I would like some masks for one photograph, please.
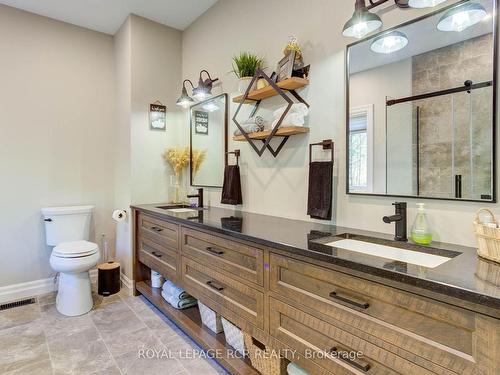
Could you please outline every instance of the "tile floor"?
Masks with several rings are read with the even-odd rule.
[[[228,374],[212,360],[201,358],[187,359],[200,348],[142,297],[131,296],[129,289],[123,289],[119,294],[105,298],[94,295],[95,305],[93,311],[83,316],[68,318],[58,313],[55,307],[55,293],[37,297],[37,303],[0,312],[0,374],[11,375],[107,374],[174,375],[203,375]]]

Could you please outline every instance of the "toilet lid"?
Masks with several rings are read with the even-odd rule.
[[[99,249],[97,244],[91,242],[85,241],[73,241],[71,242],[65,242],[58,245],[53,249],[52,254],[57,257],[70,258],[87,256],[95,254]]]

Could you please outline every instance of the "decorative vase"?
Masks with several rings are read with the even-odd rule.
[[[242,94],[244,94],[246,91],[253,77],[242,77],[239,79],[238,86],[238,91]]]

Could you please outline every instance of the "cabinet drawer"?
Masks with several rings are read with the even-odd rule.
[[[440,374],[458,373],[463,374],[477,374],[478,368],[488,368],[489,346],[477,346],[478,332],[487,327],[497,333],[499,329],[499,322],[472,312],[349,275],[278,255],[272,254],[270,260],[270,289],[285,300],[301,304],[312,313],[336,324],[344,329],[350,327],[356,335],[385,349],[416,362],[420,365]]]
[[[142,214],[139,214],[138,229],[138,234],[142,237],[147,238],[159,244],[176,250],[178,247],[178,235],[179,227],[178,225],[167,222]]]
[[[194,289],[199,293],[203,294],[215,302],[232,311],[239,316],[258,327],[262,329],[264,325],[263,318],[263,304],[264,298],[263,293],[215,270],[205,264],[201,264],[189,258],[182,256],[182,278],[183,284],[188,291]]]
[[[170,248],[162,246],[146,238],[139,237],[138,245],[139,247],[139,261],[165,277],[173,281],[177,279],[178,253]]]
[[[406,375],[428,375],[432,373],[392,353],[386,351],[352,334],[280,301],[270,298],[270,319],[271,335],[280,341],[296,349],[298,353],[311,360],[331,372],[338,375],[356,374],[389,375],[401,374]]]
[[[198,261],[203,264],[208,264],[232,274],[238,278],[263,286],[263,251],[240,243],[228,240],[224,238],[212,235],[186,228],[182,228],[182,243],[181,248],[182,254]]]

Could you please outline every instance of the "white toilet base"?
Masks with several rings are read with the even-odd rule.
[[[93,306],[93,302],[91,290],[91,284],[88,270],[80,273],[65,273],[61,272],[59,276],[59,283],[56,304],[57,310],[62,314],[68,316],[77,316],[82,315],[90,311]]]

